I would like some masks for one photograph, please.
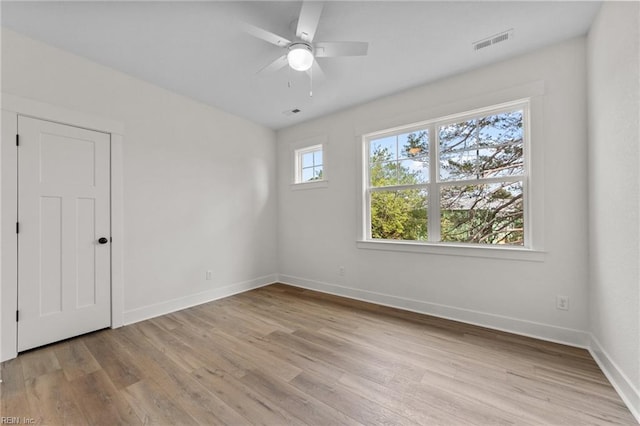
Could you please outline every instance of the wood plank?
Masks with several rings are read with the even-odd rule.
[[[94,372],[78,377],[69,384],[71,388],[75,398],[88,423],[92,425],[138,425],[143,423],[135,413],[133,409],[112,382],[106,372],[100,369]]]
[[[305,393],[311,395],[331,406],[352,418],[358,422],[369,425],[386,424],[419,425],[418,423],[371,400],[359,393],[355,393],[343,386],[339,382],[335,382],[307,373],[302,373],[289,383]]]
[[[39,424],[86,424],[87,420],[79,407],[71,386],[67,381],[61,369],[53,372],[29,378],[25,382],[25,388],[30,407],[30,413],[28,417],[33,419]]]
[[[365,360],[361,361],[337,351],[333,351],[315,343],[294,335],[278,332],[274,332],[268,337],[272,340],[282,345],[289,345],[295,350],[309,354],[314,358],[319,359],[327,363],[345,371],[351,371],[378,383],[387,383],[394,377],[393,366],[370,363]]]
[[[21,359],[21,365],[22,367],[24,380],[28,380],[47,374],[61,370],[61,367],[57,358],[54,352],[54,346],[47,346],[38,350],[34,350],[24,353]]]
[[[62,368],[67,379],[70,381],[101,369],[100,365],[95,359],[82,340],[72,339],[54,347],[54,352]]]
[[[338,367],[323,361],[315,357],[311,353],[298,351],[288,345],[278,343],[276,340],[272,340],[267,336],[262,338],[249,337],[245,338],[248,343],[267,352],[274,357],[276,357],[289,364],[298,368],[302,371],[308,371],[323,377],[331,377],[336,379],[340,377],[345,371]]]
[[[25,389],[23,371],[21,363],[22,358],[16,358],[5,362],[0,365],[0,376],[2,379],[2,383],[0,383],[0,416],[8,417],[31,418],[31,410]]]
[[[143,424],[164,425],[197,425],[198,423],[191,415],[179,407],[166,393],[163,389],[151,380],[143,379],[129,386],[124,390],[123,395],[127,400]]]
[[[263,398],[258,394],[233,376],[220,370],[213,371],[203,368],[193,373],[196,379],[206,387],[211,390],[222,400],[245,418],[247,422],[264,425],[305,424],[272,402]]]
[[[144,339],[143,335],[134,327],[121,328],[123,338],[132,346],[138,349],[139,356],[137,359],[139,364],[143,366],[142,373],[146,379],[154,381],[166,392],[169,397],[201,424],[241,424],[246,420],[202,385],[191,375],[185,372],[169,358],[150,343]]]
[[[283,381],[268,375],[259,371],[250,371],[240,380],[245,384],[268,400],[272,401],[303,422],[308,424],[317,425],[361,425],[361,423],[357,422],[342,412],[314,398],[312,394],[307,394],[300,391],[293,386]]]
[[[449,399],[440,399],[433,397],[421,401],[405,388],[390,387],[382,385],[352,374],[345,374],[339,380],[340,384],[355,393],[362,395],[375,403],[383,406],[419,424],[426,425],[446,425],[455,424],[461,426],[475,424],[466,417],[470,414],[464,408],[451,407]]]
[[[146,321],[130,326],[137,329],[154,347],[165,355],[186,372],[191,372],[205,365],[206,360],[191,348],[181,342],[179,338],[172,333],[165,330],[157,326],[151,321]]]
[[[121,345],[116,344],[117,340],[113,336],[117,333],[111,333],[108,331],[101,331],[86,336],[82,339],[88,349],[94,358],[107,373],[110,379],[115,386],[120,389],[125,388],[139,381],[141,376],[140,372],[136,365],[135,361],[127,351],[123,349]]]

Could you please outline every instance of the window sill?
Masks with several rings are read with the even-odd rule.
[[[537,250],[517,247],[471,246],[473,245],[451,244],[443,243],[439,244],[429,243],[420,243],[392,241],[365,241],[361,240],[356,242],[359,249],[365,249],[402,252],[421,253],[441,255],[473,257],[509,260],[516,260],[538,262],[544,262],[546,252]]]
[[[322,180],[318,181],[315,181],[299,183],[292,183],[290,186],[292,190],[304,190],[313,189],[326,188],[330,185],[329,184],[328,180]]]

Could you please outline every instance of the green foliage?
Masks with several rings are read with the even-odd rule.
[[[372,191],[371,198],[371,230],[373,238],[382,239],[409,240],[427,240],[427,199],[425,190],[417,189],[393,190]],[[398,185],[411,185],[419,183],[419,173],[401,165],[390,153],[388,149],[384,148],[375,151],[371,157],[370,177],[372,187],[384,187]],[[410,135],[408,141],[407,153],[411,143],[413,147],[420,147],[422,137]],[[426,145],[421,145],[422,153],[426,152]]]
[[[403,191],[381,191],[373,192],[371,196],[371,204],[372,238],[404,240],[427,240],[427,222],[426,195],[419,190],[405,190]]]

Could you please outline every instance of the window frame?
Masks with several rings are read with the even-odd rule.
[[[324,188],[328,187],[327,168],[327,149],[328,145],[326,136],[318,136],[312,138],[303,140],[299,142],[290,145],[292,171],[291,176],[291,189],[296,190],[305,189]],[[303,169],[302,164],[302,158],[304,154],[308,154],[319,150],[322,154],[322,178],[309,181],[303,181],[302,178]]]
[[[358,242],[358,247],[384,250],[417,251],[467,255],[485,257],[503,256],[508,250],[507,258],[522,258],[526,260],[541,260],[542,256],[531,256],[531,252],[541,254],[536,245],[533,232],[535,225],[530,212],[531,198],[531,161],[532,105],[534,101],[532,97],[524,97],[519,99],[447,115],[436,118],[363,134],[361,138],[362,156],[362,219],[361,238]],[[440,145],[438,127],[499,113],[509,112],[522,109],[524,123],[523,136],[523,175],[459,180],[440,180]],[[496,182],[522,182],[523,201],[524,245],[519,246],[453,242],[440,242],[440,222],[441,188],[448,186],[458,186],[491,183]],[[370,145],[371,141],[387,137],[414,132],[428,129],[429,135],[428,157],[429,161],[429,182],[420,184],[370,187]],[[428,237],[426,241],[377,239],[372,238],[371,221],[371,196],[372,192],[422,188],[427,189]]]

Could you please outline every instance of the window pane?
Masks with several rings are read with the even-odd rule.
[[[383,138],[370,141],[369,148],[370,162],[377,162],[393,160],[397,159],[397,140],[396,136],[391,136]]]
[[[428,156],[428,145],[429,141],[428,136],[428,130],[421,130],[413,132],[399,135],[398,136],[399,158],[411,158],[424,157]]]
[[[517,176],[524,174],[524,169],[523,146],[521,141],[520,144],[506,145],[480,150],[479,173],[480,178],[488,177]]]
[[[524,245],[523,187],[522,182],[507,182],[491,184],[462,186],[446,186],[441,189],[441,240],[445,242],[453,242],[495,244]]]
[[[302,167],[304,168],[309,167],[313,167],[313,152],[309,152],[301,155],[301,159]]]
[[[400,185],[407,185],[428,183],[429,177],[428,158],[424,158],[417,160],[403,160],[398,162],[394,161],[390,161],[378,163],[374,163],[370,165],[370,185],[373,187],[378,187]]]
[[[479,179],[491,177],[510,176],[516,176],[524,174],[523,151],[522,143],[519,144],[498,146],[494,148],[484,148],[465,151],[450,152],[440,156],[440,180],[444,181],[470,179]]]
[[[438,131],[440,152],[442,155],[452,151],[468,149],[476,145],[478,120],[468,120],[439,127]]]
[[[314,175],[314,168],[312,167],[308,168],[303,168],[302,171],[302,182],[307,182],[313,179]]]
[[[479,147],[495,146],[501,144],[518,142],[522,141],[523,135],[523,112],[520,110],[496,114],[476,119],[468,120],[446,125],[439,127],[440,151],[442,153]]]
[[[323,179],[323,175],[322,166],[317,166],[313,168],[313,178],[310,180],[321,180]]]
[[[492,177],[522,175],[524,171],[523,164],[523,111],[512,111],[493,115],[477,119],[446,125],[439,128],[440,146],[440,164],[439,176],[442,181],[477,179]]]
[[[522,142],[523,136],[523,111],[514,111],[512,112],[506,112],[486,117],[480,120],[480,127],[478,144],[481,146],[495,146],[507,143]]]
[[[323,163],[323,154],[321,150],[319,150],[313,152],[314,161],[314,165],[317,166],[321,166]]]
[[[373,187],[390,186],[398,184],[398,163],[395,161],[389,161],[370,164],[370,171],[369,175],[370,179],[370,185]]]
[[[445,181],[452,180],[477,179],[477,170],[478,160],[476,150],[472,151],[464,151],[444,153],[440,155],[440,180]]]
[[[412,184],[427,183],[429,179],[428,158],[423,158],[420,160],[403,160],[399,162],[398,173],[398,184]]]
[[[373,239],[412,240],[427,240],[427,191],[423,189],[411,189],[409,190],[385,191],[376,191],[371,193],[371,202],[370,206],[371,218],[371,234]]]

